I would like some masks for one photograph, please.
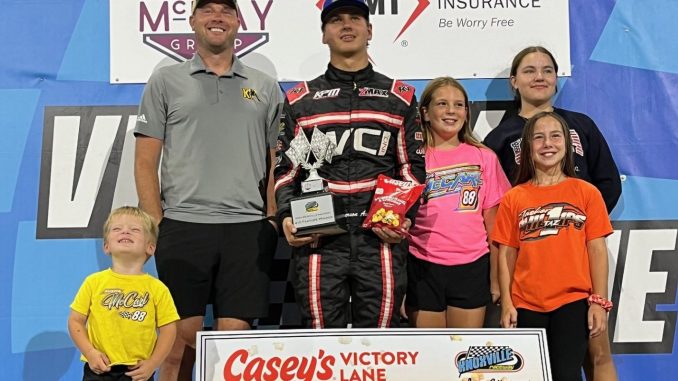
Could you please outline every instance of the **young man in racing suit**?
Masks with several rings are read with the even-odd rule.
[[[371,230],[360,228],[371,203],[377,176],[383,174],[397,179],[422,183],[425,178],[422,138],[414,87],[375,72],[368,59],[367,47],[372,31],[367,3],[363,0],[326,0],[321,14],[323,41],[330,48],[330,61],[326,73],[311,81],[299,83],[288,91],[284,109],[284,127],[278,146],[278,163],[275,170],[278,216],[288,242],[295,248],[293,256],[294,276],[293,283],[305,325],[315,328],[341,328],[351,323],[354,328],[396,327],[399,322],[399,309],[405,292],[407,243],[400,234],[387,228]],[[294,164],[286,154],[291,141],[300,130],[309,138],[316,128],[338,144],[330,163],[325,163],[318,171],[333,194],[337,223],[348,232],[340,235],[310,236],[296,235],[290,212],[290,199],[299,195],[301,182],[306,179],[306,171]],[[417,207],[409,211],[402,227],[409,230]]]

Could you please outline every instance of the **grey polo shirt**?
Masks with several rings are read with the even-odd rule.
[[[260,220],[265,214],[268,149],[276,146],[282,102],[282,93],[276,80],[261,72],[243,65],[235,56],[231,71],[219,77],[206,68],[200,56],[196,54],[193,59],[183,63],[160,68],[152,74],[144,90],[134,133],[163,140],[161,168],[161,199],[165,217],[178,220],[201,223],[233,223]]]

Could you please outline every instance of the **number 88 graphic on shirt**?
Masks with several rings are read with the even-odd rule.
[[[132,313],[127,311],[123,311],[119,313],[120,316],[124,318],[129,320],[143,322],[146,316],[147,316],[147,312],[145,311],[137,310]]]
[[[476,210],[478,205],[478,188],[474,187],[467,187],[462,187],[460,194],[459,206],[458,210]]]

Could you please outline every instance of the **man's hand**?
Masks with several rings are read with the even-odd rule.
[[[296,235],[297,230],[292,221],[292,217],[286,217],[283,221],[283,231],[288,242],[290,246],[295,247],[300,247],[311,243],[317,240],[318,236],[319,235],[299,236]]]
[[[163,214],[150,214],[149,212],[149,215],[157,227],[158,226],[159,226],[163,218]]]
[[[382,241],[386,243],[395,244],[400,243],[403,239],[403,235],[401,232],[395,231],[387,227],[373,227],[372,230]],[[405,218],[403,223],[401,227],[404,232],[408,232],[411,226],[411,222],[409,218]]]
[[[268,222],[273,226],[276,232],[279,232],[278,224],[276,220],[267,218]]]

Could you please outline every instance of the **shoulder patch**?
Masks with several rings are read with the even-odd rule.
[[[411,104],[415,94],[415,87],[399,80],[394,80],[391,90],[393,94],[405,102],[408,106]]]
[[[309,91],[306,81],[299,83],[290,89],[286,92],[286,96],[290,105],[295,103],[309,93]]]

